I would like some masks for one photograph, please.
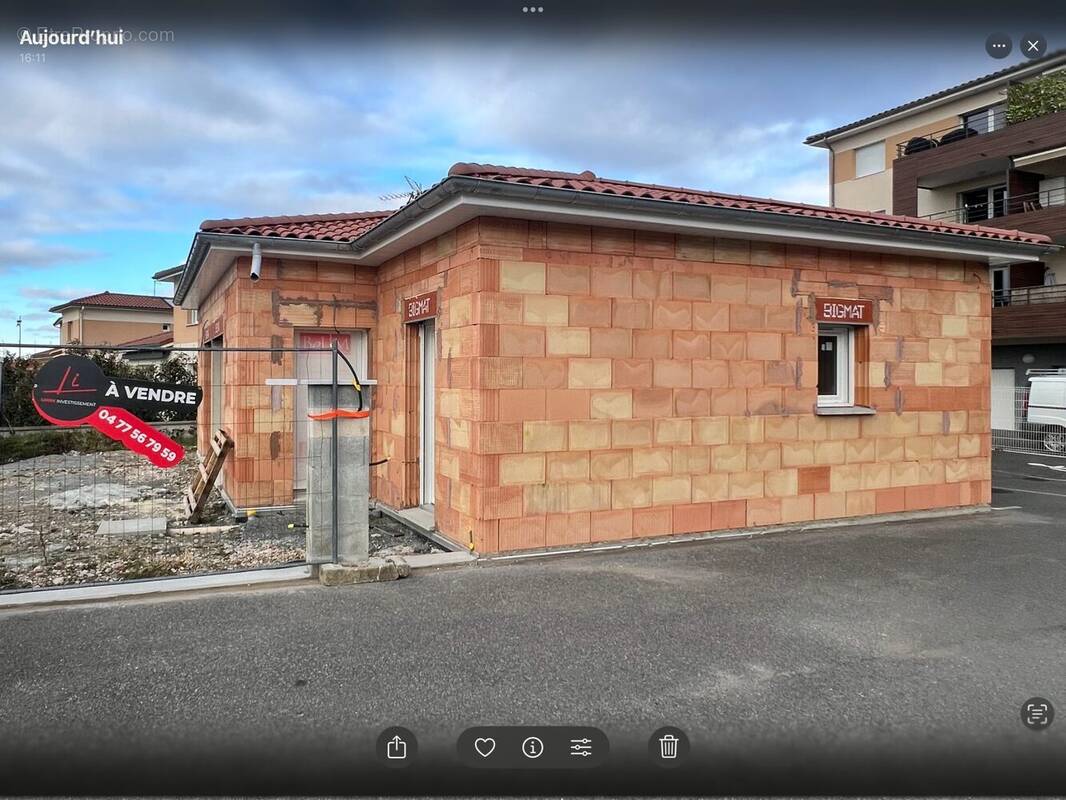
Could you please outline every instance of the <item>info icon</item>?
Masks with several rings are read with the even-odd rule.
[[[683,731],[675,727],[662,727],[654,732],[648,742],[649,756],[653,762],[664,768],[672,768],[678,766],[687,759],[690,749],[688,737]]]
[[[386,766],[392,768],[400,768],[408,766],[417,756],[418,745],[415,735],[408,729],[401,727],[390,727],[383,731],[378,738],[376,748],[377,758]]]
[[[1021,718],[1024,725],[1034,731],[1044,730],[1050,726],[1054,718],[1054,708],[1048,700],[1040,697],[1033,697],[1026,701],[1021,707]]]

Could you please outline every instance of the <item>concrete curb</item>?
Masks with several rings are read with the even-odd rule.
[[[0,595],[0,610],[38,606],[87,602],[222,588],[246,587],[309,580],[313,575],[313,568],[310,564],[293,566],[251,570],[195,576],[151,579],[84,586],[61,587],[52,589],[47,588]]]
[[[684,534],[592,544],[583,546],[554,548],[478,557],[477,562],[478,566],[580,554],[592,554],[670,545],[722,540],[751,539],[764,536],[814,531],[837,528],[975,515],[993,511],[992,506],[970,506],[952,508],[844,518],[795,524],[724,530],[692,534]]]
[[[475,563],[478,559],[476,555],[463,551],[407,555],[404,558],[412,570],[425,570],[457,567]]]

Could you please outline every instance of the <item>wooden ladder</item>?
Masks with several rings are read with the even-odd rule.
[[[216,480],[221,470],[226,457],[233,448],[233,441],[224,430],[218,429],[211,438],[209,451],[205,459],[197,464],[199,474],[195,476],[191,486],[187,490],[184,499],[188,522],[195,523],[201,514]]]

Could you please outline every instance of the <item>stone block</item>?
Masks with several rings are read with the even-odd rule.
[[[532,262],[500,261],[500,291],[507,292],[529,293],[543,295],[545,291],[545,281],[546,269],[544,263]]]
[[[553,327],[547,329],[547,354],[551,356],[588,356],[590,352],[590,333],[588,328],[559,328]]]
[[[569,442],[571,449],[594,450],[606,449],[611,446],[611,422],[606,420],[599,421],[584,421],[580,422],[572,421],[568,423],[569,437]]]
[[[322,564],[318,569],[320,583],[324,586],[337,586],[398,580],[410,575],[410,567],[402,557],[390,556],[383,558],[373,558],[354,563]]]
[[[633,394],[631,390],[619,390],[617,391],[593,391],[590,396],[590,416],[594,419],[626,419],[633,416]]]
[[[633,420],[617,420],[611,423],[611,440],[614,448],[630,448],[647,447],[653,445],[653,419],[635,419]]]
[[[565,450],[567,441],[567,423],[562,422],[533,421],[523,423],[523,452],[534,452],[557,451]]]
[[[499,479],[501,485],[515,485],[533,483],[543,483],[545,479],[545,458],[543,454],[530,453],[528,454],[507,454],[499,456]]]
[[[568,363],[568,387],[574,389],[582,388],[591,389],[611,388],[612,383],[612,359],[597,359],[585,358],[583,359],[570,359]]]

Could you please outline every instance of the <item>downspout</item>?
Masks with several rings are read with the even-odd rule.
[[[829,203],[830,207],[836,207],[835,198],[835,152],[831,144],[826,139],[826,145],[829,152]]]

